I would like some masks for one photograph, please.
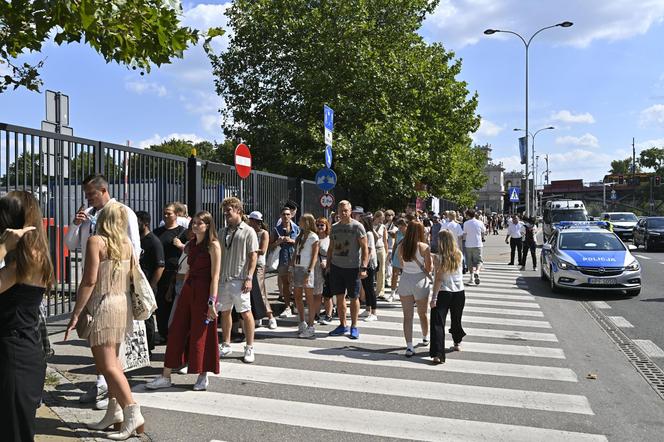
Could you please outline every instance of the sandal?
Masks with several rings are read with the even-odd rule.
[[[453,351],[461,351],[461,348],[460,343],[458,344],[454,344],[452,348]]]

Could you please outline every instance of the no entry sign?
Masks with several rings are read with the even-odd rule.
[[[252,159],[251,154],[249,148],[245,144],[241,143],[236,147],[235,152],[235,167],[237,172],[239,176],[243,179],[247,178],[250,174],[252,166]]]
[[[333,195],[332,195],[328,193],[325,193],[321,195],[320,199],[320,203],[321,207],[327,209],[331,208],[334,204],[335,199],[334,199]]]

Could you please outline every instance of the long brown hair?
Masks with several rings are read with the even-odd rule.
[[[300,232],[296,239],[296,250],[301,251],[304,244],[311,233],[315,233],[316,229],[316,223],[315,219],[313,215],[309,213],[304,213],[300,218]]]
[[[205,248],[209,248],[212,242],[218,240],[215,222],[213,217],[210,212],[204,210],[196,213],[190,222],[193,222],[194,218],[197,218],[203,222],[208,226],[205,237],[204,238],[202,244]]]
[[[401,244],[401,250],[403,261],[413,261],[416,256],[419,242],[424,242],[425,238],[425,233],[423,224],[419,221],[413,220],[408,223],[407,229],[403,240]]]
[[[0,233],[8,229],[20,229],[27,226],[34,226],[35,230],[26,232],[13,251],[7,256],[7,262],[16,262],[16,282],[25,282],[37,268],[41,276],[41,281],[49,287],[53,282],[54,274],[53,267],[49,252],[49,245],[47,240],[41,211],[38,202],[31,193],[24,191],[12,191],[0,199]]]

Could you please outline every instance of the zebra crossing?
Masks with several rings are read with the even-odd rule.
[[[241,363],[242,343],[232,344],[234,355],[221,361],[221,374],[210,377],[210,387],[204,392],[191,391],[195,375],[175,377],[173,388],[150,392],[140,385],[134,387],[134,397],[148,415],[187,416],[205,430],[191,432],[187,440],[319,440],[323,439],[362,440],[402,439],[436,441],[446,440],[546,441],[603,441],[608,440],[593,423],[594,412],[587,398],[579,392],[579,377],[567,366],[565,352],[560,346],[554,330],[541,310],[536,297],[529,293],[518,271],[505,265],[489,264],[479,286],[467,286],[463,322],[466,333],[461,352],[448,353],[445,365],[431,365],[427,346],[417,345],[414,358],[405,358],[400,303],[379,301],[376,322],[359,322],[360,340],[351,340],[344,336],[331,337],[326,333],[337,325],[317,326],[316,339],[297,339],[297,317],[280,320],[277,330],[256,329],[256,362],[250,365]],[[187,424],[181,419],[166,419],[149,431],[154,440],[177,440],[168,435]],[[419,320],[415,314],[414,343],[421,340]],[[446,344],[452,345],[448,334]]]

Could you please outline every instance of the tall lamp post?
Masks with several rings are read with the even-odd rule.
[[[533,34],[527,40],[519,34],[513,31],[493,29],[488,29],[484,31],[484,35],[491,35],[497,33],[508,33],[517,36],[523,43],[525,47],[525,130],[527,134],[529,129],[528,110],[529,103],[528,90],[528,57],[530,44],[535,36],[545,30],[557,27],[561,27],[566,28],[570,27],[574,24],[568,20],[560,23],[542,28],[537,31]],[[526,135],[525,170],[526,181],[525,186],[525,201],[526,205],[525,209],[526,215],[530,215],[530,203],[529,182],[528,177],[529,173],[528,156],[528,138]]]
[[[537,216],[537,198],[536,194],[537,190],[537,179],[536,181],[537,173],[535,159],[536,158],[535,151],[535,139],[538,134],[539,133],[545,130],[552,130],[556,128],[553,126],[549,126],[537,130],[534,134],[528,131],[528,135],[532,138],[532,151],[531,158],[532,162],[533,180],[532,204],[533,214]],[[515,128],[514,131],[526,131],[525,129]],[[528,176],[526,173],[526,182],[528,182]]]

